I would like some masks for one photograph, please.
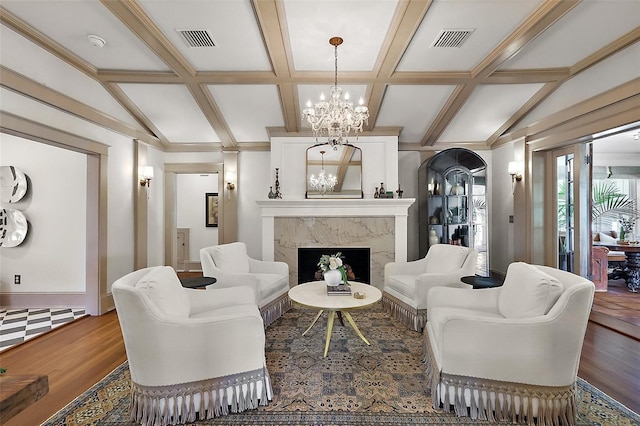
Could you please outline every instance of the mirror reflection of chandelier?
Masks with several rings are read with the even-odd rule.
[[[327,175],[324,168],[324,155],[326,151],[322,150],[324,151],[320,151],[322,160],[321,161],[321,169],[317,177],[313,174],[310,176],[309,183],[312,188],[318,191],[323,195],[328,191],[332,191],[337,183],[337,178],[330,174]]]
[[[316,139],[322,136],[326,136],[329,143],[335,148],[343,143],[348,143],[348,137],[352,130],[356,134],[363,131],[363,125],[368,123],[369,111],[362,98],[360,98],[359,105],[354,108],[353,104],[349,99],[349,94],[345,93],[342,98],[342,87],[338,86],[337,79],[337,48],[344,40],[339,37],[332,37],[328,42],[335,47],[335,65],[334,84],[331,88],[330,100],[326,101],[323,92],[320,97],[320,101],[312,105],[310,99],[307,103],[307,107],[303,109],[303,115],[302,120],[310,126]]]

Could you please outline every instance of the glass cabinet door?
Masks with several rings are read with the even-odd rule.
[[[446,240],[449,244],[458,245],[469,246],[469,224],[468,220],[469,216],[468,193],[469,191],[468,184],[471,175],[468,170],[461,168],[452,168],[445,175],[445,179],[446,193],[444,197],[447,217],[446,220]]]

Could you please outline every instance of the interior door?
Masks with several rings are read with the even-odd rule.
[[[189,247],[189,228],[177,228],[177,270],[182,271],[187,271],[188,268],[185,267],[185,259],[187,262],[190,258]]]

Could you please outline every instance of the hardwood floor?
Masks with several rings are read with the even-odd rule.
[[[7,426],[28,426],[40,424],[106,375],[123,362],[126,358],[121,332],[115,311],[99,317],[86,317],[8,350],[0,354],[0,367],[7,368],[7,374],[45,374],[49,376],[49,393],[41,399],[8,421],[0,417],[0,424]],[[578,375],[636,412],[640,412],[640,341],[590,321],[587,330]]]
[[[113,311],[100,317],[85,317],[7,350],[0,354],[0,366],[7,369],[6,375],[39,374],[48,375],[49,391],[45,396],[8,421],[0,416],[0,423],[4,426],[32,426],[39,425],[126,360],[124,345],[120,328],[116,313]]]

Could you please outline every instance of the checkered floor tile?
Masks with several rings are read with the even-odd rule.
[[[0,308],[0,352],[58,327],[86,315],[84,308],[36,308],[10,309]]]

